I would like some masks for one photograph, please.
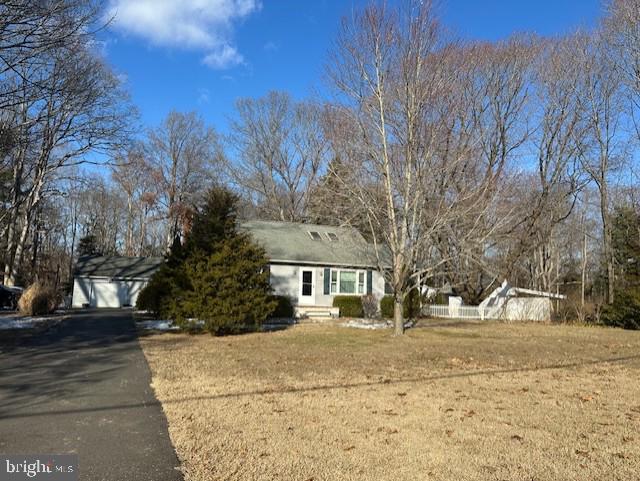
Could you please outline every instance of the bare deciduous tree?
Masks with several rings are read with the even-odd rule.
[[[458,46],[445,42],[430,2],[410,2],[403,8],[393,9],[386,5],[372,6],[344,21],[328,73],[338,93],[335,117],[346,125],[352,143],[351,174],[342,184],[366,215],[374,244],[388,248],[388,256],[379,255],[380,268],[386,272],[394,293],[394,321],[396,334],[403,333],[402,305],[404,298],[418,277],[432,273],[447,261],[434,247],[434,240],[451,235],[451,226],[464,222],[468,240],[480,231],[478,220],[488,214],[492,196],[498,187],[498,179],[511,148],[522,141],[506,135],[521,106],[524,76],[517,64],[502,63],[504,70],[498,74],[514,89],[504,95],[502,81],[486,82],[489,118],[481,125],[497,137],[491,139],[489,134],[477,138],[470,127],[476,120],[471,116],[460,90]],[[384,209],[378,209],[377,199],[384,199]],[[483,146],[485,156],[476,156]],[[485,114],[481,108],[475,114]]]
[[[142,254],[146,239],[146,225],[150,211],[155,205],[155,187],[152,179],[148,174],[152,170],[145,156],[143,146],[133,144],[124,153],[117,156],[114,164],[111,168],[112,172],[112,178],[121,189],[126,198],[126,233],[124,239],[124,254],[128,256],[138,256]]]
[[[261,217],[286,221],[303,221],[307,219],[310,194],[326,162],[328,148],[322,134],[322,109],[311,103],[296,103],[285,93],[271,92],[261,99],[240,99],[236,105],[237,116],[232,120],[228,142],[238,155],[237,161],[230,164],[228,169],[233,183],[251,199]]]
[[[47,191],[47,187],[61,168],[86,161],[86,155],[100,150],[104,151],[117,145],[128,132],[127,126],[131,113],[126,97],[120,88],[119,81],[110,69],[85,43],[82,37],[72,46],[68,45],[61,51],[47,52],[47,59],[26,74],[15,76],[12,80],[19,87],[20,97],[10,114],[17,141],[10,155],[12,175],[11,200],[7,221],[7,245],[4,272],[4,282],[10,285],[15,282],[17,272],[22,260],[34,214]],[[31,88],[34,82],[40,87],[35,93]]]
[[[166,247],[169,248],[175,238],[181,236],[191,211],[208,187],[218,178],[223,156],[217,133],[212,127],[206,126],[203,118],[194,112],[186,113],[171,111],[160,126],[148,132],[147,153],[158,184],[157,202],[162,206],[167,223],[166,240]]]
[[[638,117],[640,109],[640,0],[614,0],[609,3],[608,16],[604,19],[603,31],[598,34],[604,35],[611,49],[608,53],[610,56],[609,60],[616,64],[620,78],[627,91],[627,95],[637,137],[640,139],[640,125]]]
[[[622,96],[620,71],[615,62],[607,31],[600,30],[584,40],[577,51],[579,66],[582,72],[580,99],[585,113],[585,122],[588,134],[586,147],[581,153],[582,166],[596,186],[599,194],[604,263],[606,267],[607,283],[607,302],[614,303],[615,281],[614,256],[611,235],[610,206],[610,177],[613,171],[619,168],[625,159],[627,140],[623,133],[623,118],[625,110]]]

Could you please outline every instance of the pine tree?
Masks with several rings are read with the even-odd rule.
[[[236,195],[223,188],[214,188],[209,191],[205,205],[195,213],[192,228],[187,237],[185,244],[185,250],[188,256],[197,251],[203,254],[208,254],[212,253],[216,243],[236,233],[236,224],[238,199]]]
[[[171,313],[178,324],[189,326],[189,319],[197,319],[204,322],[207,331],[217,334],[226,334],[257,327],[275,309],[275,303],[270,295],[269,279],[264,252],[250,241],[247,235],[237,234],[222,239],[215,244],[215,252],[209,255],[196,254],[189,258],[184,266],[191,287],[180,292],[178,299],[171,307]]]
[[[227,334],[258,327],[276,307],[276,302],[272,299],[267,266],[268,262],[262,248],[254,244],[248,235],[236,230],[236,213],[237,197],[225,189],[215,188],[209,192],[206,204],[194,216],[193,226],[184,243],[175,242],[164,266],[153,277],[138,299],[138,308],[151,310],[174,321],[185,328],[195,327],[193,320],[203,321],[206,331],[216,334]]]
[[[79,256],[98,256],[102,255],[102,253],[98,246],[98,243],[95,235],[91,234],[88,234],[79,239],[77,250]]]

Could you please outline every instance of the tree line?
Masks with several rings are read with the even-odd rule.
[[[431,1],[375,2],[344,19],[326,61],[325,87],[321,97],[299,100],[277,90],[259,98],[240,98],[229,119],[228,134],[222,136],[196,112],[172,112],[158,125],[143,129],[130,122],[136,113],[118,76],[101,55],[96,35],[103,26],[99,3],[88,0],[63,0],[46,3],[19,1],[0,5],[0,242],[6,284],[26,284],[42,277],[61,285],[67,282],[77,253],[160,255],[192,229],[195,209],[212,185],[225,185],[240,196],[239,217],[355,226],[386,255],[379,259],[395,297],[396,331],[402,332],[402,299],[420,282],[439,287],[448,284],[469,303],[477,303],[505,278],[516,285],[569,294],[570,317],[598,318],[602,306],[612,305],[634,288],[637,258],[634,243],[640,230],[636,156],[640,137],[640,0],[616,0],[603,5],[606,11],[595,28],[550,38],[520,33],[494,43],[457,39],[442,23]]]

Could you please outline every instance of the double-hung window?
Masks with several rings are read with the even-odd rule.
[[[331,270],[331,279],[330,290],[331,294],[336,294],[338,291],[338,271],[336,270]]]
[[[358,271],[358,276],[357,293],[360,294],[364,294],[365,292],[365,272],[363,271]]]
[[[357,294],[362,295],[366,293],[366,272],[358,270],[338,269],[331,269],[330,276],[330,294]]]
[[[341,294],[356,294],[356,271],[341,270],[339,274],[340,282],[339,282]]]

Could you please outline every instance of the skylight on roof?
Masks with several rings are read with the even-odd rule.
[[[321,240],[321,236],[319,232],[315,231],[310,231],[308,232],[312,239],[317,241]]]
[[[326,234],[330,241],[335,242],[339,241],[338,240],[338,236],[333,232],[327,232]]]

